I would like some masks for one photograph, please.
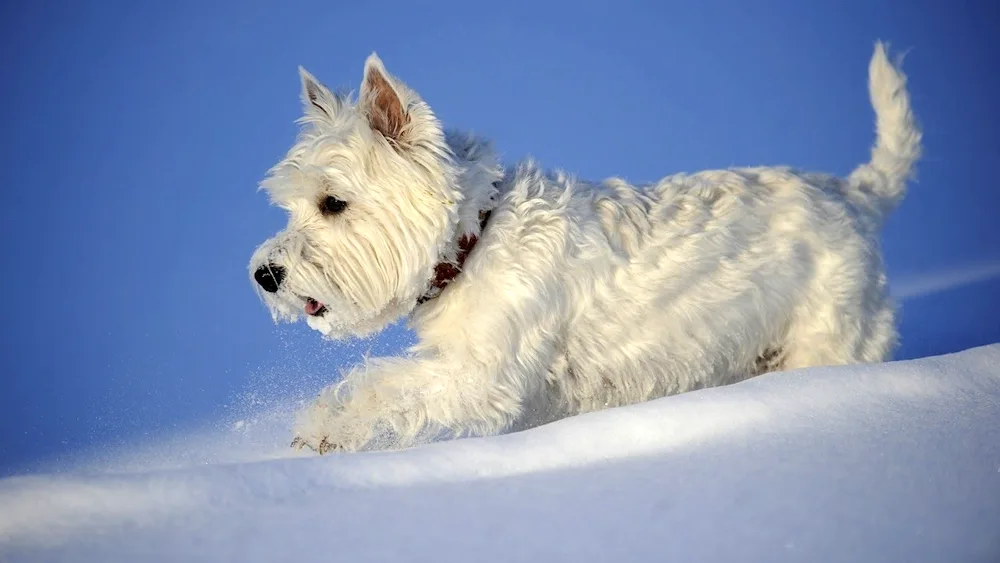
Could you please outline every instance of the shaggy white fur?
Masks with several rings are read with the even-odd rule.
[[[249,269],[276,321],[305,317],[311,327],[330,337],[370,334],[407,315],[420,341],[403,357],[369,360],[326,388],[298,420],[294,444],[320,450],[406,446],[430,437],[492,434],[532,426],[565,416],[733,382],[770,370],[888,360],[898,338],[877,236],[885,216],[900,202],[920,150],[921,135],[911,111],[903,75],[878,42],[869,66],[869,89],[878,127],[871,159],[845,178],[782,167],[742,168],[669,176],[654,184],[635,187],[615,178],[594,184],[526,162],[505,170],[487,141],[443,129],[426,103],[371,55],[357,101],[334,94],[301,69],[305,126],[293,148],[262,184],[275,204],[289,211],[289,226],[255,251]],[[436,298],[417,304],[428,291],[437,263],[454,259],[461,236],[480,237],[458,276]],[[480,211],[492,210],[486,228],[480,232]]]

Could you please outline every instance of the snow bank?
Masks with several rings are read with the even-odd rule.
[[[1000,348],[999,344],[947,356],[873,366],[814,369],[762,376],[746,382],[568,419],[529,431],[494,438],[458,440],[404,451],[316,457],[287,449],[286,410],[88,461],[74,473],[11,478],[0,481],[0,561],[298,561],[854,561],[1000,561]]]

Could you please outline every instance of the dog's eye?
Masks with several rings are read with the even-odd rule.
[[[344,211],[347,207],[348,203],[332,196],[327,196],[320,202],[319,207],[320,210],[323,215],[335,215]]]

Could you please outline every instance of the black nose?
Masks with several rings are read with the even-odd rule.
[[[277,292],[280,285],[285,275],[285,270],[280,266],[271,264],[267,264],[257,269],[254,274],[254,279],[266,292],[273,293]]]

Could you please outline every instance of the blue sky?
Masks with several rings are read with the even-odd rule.
[[[245,265],[255,245],[283,226],[284,218],[255,187],[291,143],[299,110],[297,65],[301,64],[331,87],[357,88],[365,56],[376,50],[390,69],[422,94],[446,123],[492,136],[508,162],[530,154],[545,163],[592,179],[616,174],[638,182],[677,172],[737,165],[786,164],[843,174],[866,159],[874,130],[864,80],[873,42],[880,38],[909,51],[905,65],[916,110],[925,130],[926,155],[910,194],[886,227],[884,238],[890,276],[903,278],[938,273],[972,264],[1000,262],[996,165],[1000,158],[1000,51],[993,36],[1000,22],[996,8],[973,9],[956,2],[608,2],[415,3],[259,2],[206,3],[182,1],[160,2],[6,3],[2,9],[3,99],[2,233],[5,246],[4,392],[0,394],[0,474],[37,460],[104,443],[128,444],[223,415],[247,403],[246,394],[271,395],[314,387],[366,351],[388,354],[411,338],[399,327],[369,343],[325,343],[303,326],[275,327],[247,281]],[[994,279],[904,304],[902,357],[945,352],[1000,340],[1000,284]]]

